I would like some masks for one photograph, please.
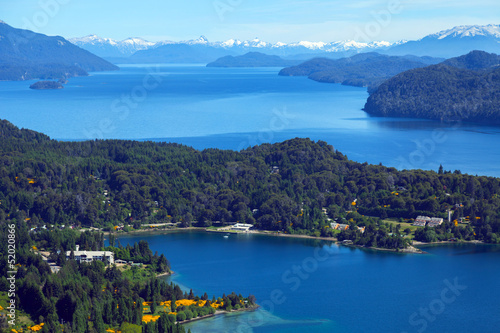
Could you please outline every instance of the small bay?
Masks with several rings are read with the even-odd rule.
[[[176,274],[170,279],[196,292],[219,296],[234,291],[243,295],[254,294],[262,306],[258,311],[220,316],[186,325],[194,332],[417,332],[425,327],[425,332],[497,332],[500,321],[500,290],[498,286],[500,246],[461,244],[424,247],[427,254],[417,255],[379,252],[345,247],[319,240],[287,238],[248,234],[232,235],[226,239],[220,234],[200,232],[181,232],[169,234],[129,235],[118,238],[123,246],[144,239],[149,242],[152,250],[167,255]]]

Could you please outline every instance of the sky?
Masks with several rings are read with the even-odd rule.
[[[324,41],[356,40],[361,42],[411,40],[422,38],[426,35],[461,25],[472,25],[499,24],[500,2],[496,0],[344,0],[192,0],[184,1],[156,0],[0,0],[0,19],[17,28],[24,28],[48,35],[59,35],[67,38],[80,37],[92,34],[120,40],[130,37],[141,37],[151,41],[170,40],[177,41],[195,39],[204,34],[210,41],[223,41],[231,38],[245,40],[257,38],[270,42]]]

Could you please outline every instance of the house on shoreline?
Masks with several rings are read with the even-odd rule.
[[[73,251],[74,257],[76,261],[80,263],[83,262],[91,262],[96,260],[101,261],[105,261],[109,264],[114,264],[114,253],[110,251],[79,251],[79,245],[76,245],[76,251]],[[70,259],[72,251],[66,251],[66,259]]]
[[[250,231],[248,230],[254,226],[251,224],[236,223],[230,227],[231,230],[247,232]]]

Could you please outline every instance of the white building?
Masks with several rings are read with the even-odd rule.
[[[252,224],[248,224],[236,223],[235,225],[231,226],[231,228],[229,229],[234,230],[248,232],[250,228],[254,227],[253,226]]]
[[[96,260],[103,261],[106,259],[109,265],[114,263],[114,253],[110,251],[79,251],[79,245],[76,245],[76,251],[74,251],[74,256],[76,261],[80,263],[81,262],[91,262]],[[66,254],[67,259],[70,259],[71,253],[71,251],[67,251]]]
[[[441,218],[431,217],[433,218],[426,216],[418,216],[415,220],[413,224],[415,226],[422,226],[422,227],[427,225],[429,227],[435,227],[440,225],[443,223],[443,219]]]

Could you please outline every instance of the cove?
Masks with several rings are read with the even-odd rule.
[[[130,235],[118,237],[122,246],[144,239],[148,241],[152,250],[166,255],[176,273],[171,279],[196,293],[206,292],[211,296],[234,291],[243,295],[254,294],[262,306],[258,311],[220,316],[185,325],[194,332],[485,332],[496,332],[500,323],[500,290],[498,286],[500,246],[461,244],[424,247],[427,254],[419,255],[388,253],[345,247],[319,240],[272,237],[261,235],[232,235],[226,240],[222,235],[196,231],[166,234]]]

